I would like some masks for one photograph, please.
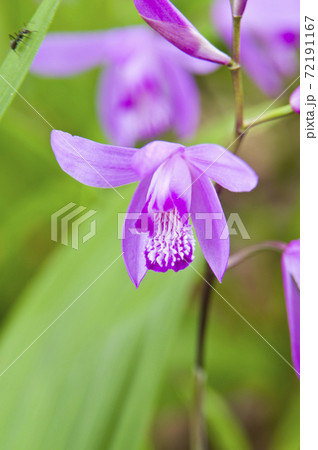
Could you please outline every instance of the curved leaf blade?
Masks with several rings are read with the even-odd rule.
[[[45,35],[58,7],[60,0],[43,0],[30,21],[24,28],[34,32],[24,38],[23,42],[19,42],[16,50],[10,50],[0,69],[0,120],[13,99],[25,77]]]

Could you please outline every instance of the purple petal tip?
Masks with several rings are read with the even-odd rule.
[[[246,6],[247,0],[233,0],[232,2],[232,6],[233,16],[237,16],[239,17],[243,15],[244,11]]]
[[[133,0],[136,8],[141,16],[146,22],[151,27],[166,39],[181,50],[190,55],[197,58],[221,64],[226,65],[230,62],[231,58],[227,55],[215,47],[201,35],[198,31],[180,11],[168,0]]]
[[[296,113],[300,114],[300,87],[299,85],[291,95],[289,101],[292,108]]]

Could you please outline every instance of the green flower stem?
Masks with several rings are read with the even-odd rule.
[[[211,287],[216,279],[207,263],[206,266],[206,275],[202,295],[200,310],[195,372],[195,403],[192,426],[192,450],[207,450],[208,446],[208,442],[204,412],[204,397],[206,380],[206,376],[204,364],[204,347],[208,317],[208,313],[211,301]],[[233,16],[233,30],[232,53],[232,59],[228,66],[231,73],[233,86],[235,107],[235,130],[234,139],[232,145],[235,154],[238,150],[243,137],[243,119],[244,121],[243,110],[244,106],[243,101],[243,92],[242,77],[240,63],[240,31],[241,17]],[[221,190],[221,186],[216,186],[217,192]]]
[[[208,313],[211,301],[211,287],[216,279],[208,265],[206,263],[206,281],[203,288],[200,309],[195,372],[194,376],[195,390],[195,401],[192,424],[191,447],[194,450],[207,450],[208,446],[208,442],[204,412],[204,398],[206,382],[206,374],[204,364],[204,347],[208,317]],[[233,153],[237,153],[241,144],[242,140],[248,129],[259,124],[287,116],[293,113],[292,108],[288,105],[276,109],[268,112],[255,119],[244,121],[244,102],[242,76],[240,64],[240,36],[241,16],[233,16],[232,58],[228,66],[231,73],[233,88],[235,108],[235,128],[234,139],[231,145]],[[261,251],[266,250],[275,250],[281,252],[285,249],[286,244],[280,242],[268,241],[249,247],[238,252],[231,256],[229,260],[228,268],[232,268]],[[218,195],[221,193],[222,187],[218,185],[215,186]]]
[[[192,450],[205,450],[208,448],[206,428],[204,414],[204,400],[206,385],[206,374],[204,370],[196,367],[194,375],[195,389],[195,400],[193,420],[192,433]]]
[[[233,145],[235,145],[234,150],[235,154],[237,152],[240,144],[243,137],[243,122],[244,118],[243,113],[244,109],[243,96],[243,91],[242,76],[240,64],[240,33],[241,17],[235,16],[233,18],[233,29],[232,52],[232,60],[228,67],[231,72],[234,95],[235,109],[235,139]]]
[[[265,241],[258,244],[247,247],[237,252],[230,256],[228,264],[227,269],[230,269],[240,264],[250,257],[255,255],[265,250],[269,250],[279,252],[283,252],[287,244],[282,242],[274,241]]]
[[[204,347],[207,328],[208,316],[209,309],[211,305],[211,286],[214,284],[215,277],[207,263],[206,266],[205,281],[202,288],[202,295],[199,315],[198,334],[197,341],[196,360],[194,376],[195,391],[194,394],[194,410],[192,426],[192,450],[206,450],[208,447],[208,443],[204,413],[204,401],[206,381],[206,374],[204,366]]]
[[[263,123],[274,120],[286,117],[290,115],[295,113],[289,104],[284,106],[276,108],[263,114],[259,117],[252,119],[246,120],[243,125],[243,131],[245,131],[250,128]]]

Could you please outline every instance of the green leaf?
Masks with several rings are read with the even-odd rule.
[[[210,439],[214,447],[220,450],[250,450],[251,448],[247,437],[241,425],[222,397],[214,391],[208,388],[206,395],[206,417]]]
[[[25,37],[18,45],[15,51],[11,50],[1,66],[0,71],[0,120],[13,99],[25,77],[45,35],[58,7],[60,0],[43,0],[32,18],[25,28],[29,30],[35,30],[29,36],[29,38]]]
[[[117,238],[117,216],[113,211],[126,208],[122,200],[110,201],[116,194],[106,195],[105,215],[97,204],[97,235],[76,250],[61,246],[20,299],[7,321],[0,340],[0,374],[44,331],[48,330],[0,377],[0,394],[3,407],[0,411],[0,422],[4,428],[0,434],[0,448],[32,450],[65,448],[69,450],[122,449],[138,450],[144,447],[156,404],[156,399],[172,342],[186,304],[190,285],[193,281],[193,271],[185,271],[175,274],[162,274],[148,273],[138,290],[132,285],[121,257],[79,298],[80,294],[121,254],[120,242]],[[47,328],[77,297],[78,299],[51,327]]]
[[[282,413],[278,422],[274,437],[269,447],[270,450],[298,450],[300,447],[300,421],[299,394],[297,391],[290,399],[285,406],[283,413]]]

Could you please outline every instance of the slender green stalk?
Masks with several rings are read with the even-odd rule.
[[[198,336],[197,340],[196,361],[194,377],[195,387],[195,402],[192,429],[192,446],[193,450],[206,450],[208,445],[204,413],[204,397],[206,381],[206,375],[204,367],[204,347],[207,328],[208,314],[211,301],[211,287],[213,284],[215,278],[208,264],[206,266],[205,281],[203,285],[202,296],[199,314]]]
[[[195,388],[195,401],[193,421],[193,425],[192,446],[193,450],[206,450],[208,446],[204,414],[203,415],[204,407],[204,397],[206,385],[206,375],[205,371],[197,367],[194,374]]]
[[[294,114],[294,112],[290,105],[284,105],[286,106],[279,107],[265,113],[260,116],[253,119],[246,120],[244,123],[243,129],[244,131],[250,128],[263,123],[274,120],[286,117],[292,114]]]
[[[240,264],[250,257],[255,255],[262,251],[266,250],[270,250],[280,252],[284,251],[287,244],[282,242],[274,241],[265,241],[258,244],[250,246],[239,251],[230,256],[227,268],[229,269],[234,267]]]
[[[207,450],[208,446],[204,413],[204,396],[206,380],[206,375],[204,365],[204,346],[206,333],[208,314],[211,298],[211,287],[215,278],[207,263],[206,268],[206,282],[203,289],[200,310],[195,372],[195,405],[192,426],[192,450]],[[231,73],[233,88],[235,108],[235,128],[234,139],[230,147],[233,147],[233,153],[237,153],[241,144],[243,138],[249,128],[268,121],[284,117],[293,113],[293,111],[289,105],[281,107],[263,114],[255,119],[244,121],[244,102],[242,76],[240,64],[240,36],[241,16],[233,16],[232,58],[228,66]],[[231,256],[229,261],[228,268],[234,267],[242,262],[249,257],[261,251],[270,249],[282,252],[286,244],[280,242],[268,241],[250,247],[242,250]],[[215,185],[218,195],[221,193],[222,187],[218,185]]]
[[[233,16],[233,28],[232,51],[232,58],[233,62],[228,66],[231,72],[234,95],[235,109],[235,139],[233,143],[234,147],[234,152],[237,152],[240,144],[243,137],[243,125],[244,117],[243,113],[244,109],[243,96],[243,91],[242,76],[240,64],[240,33],[241,17],[237,16]]]
[[[211,287],[215,279],[210,267],[206,263],[206,274],[200,307],[199,324],[197,347],[195,373],[195,404],[192,428],[192,446],[193,450],[207,450],[208,443],[204,413],[204,397],[206,378],[204,363],[204,347],[208,317],[208,313],[211,300]],[[235,131],[233,144],[235,153],[237,152],[243,137],[243,122],[244,118],[243,113],[244,104],[243,103],[243,92],[242,77],[240,65],[240,31],[241,17],[233,16],[233,30],[232,53],[232,59],[228,67],[231,72],[233,86],[235,107]],[[217,192],[220,192],[221,186],[216,186]]]

